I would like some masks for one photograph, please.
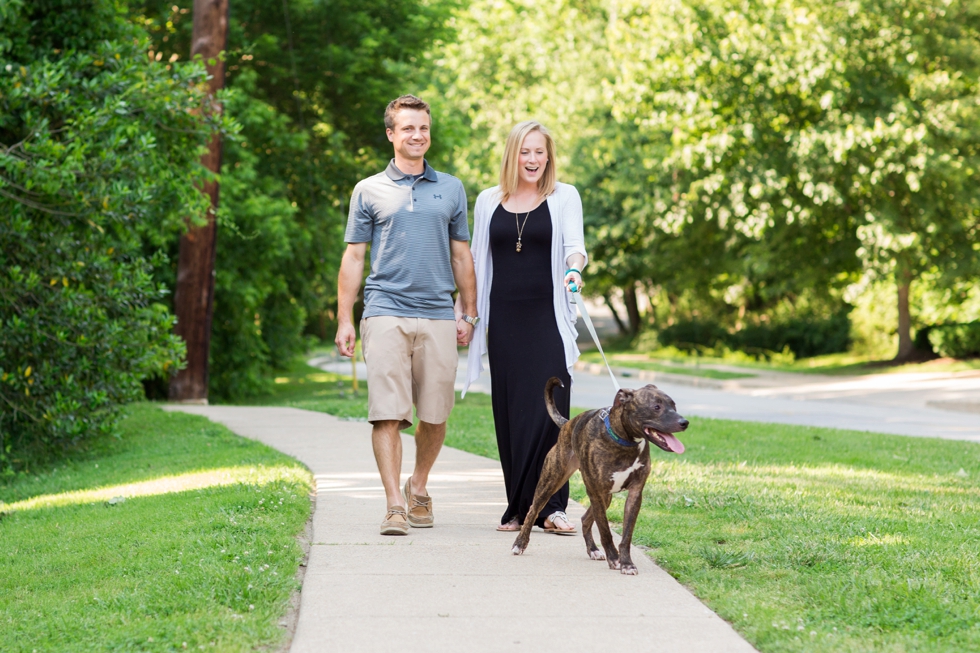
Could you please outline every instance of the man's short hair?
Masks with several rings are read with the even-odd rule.
[[[408,94],[399,97],[391,101],[386,108],[384,116],[384,122],[387,129],[394,129],[395,123],[395,114],[402,109],[419,110],[424,110],[429,116],[431,122],[431,113],[429,104],[414,95]]]

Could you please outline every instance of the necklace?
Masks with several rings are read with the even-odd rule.
[[[528,211],[522,223],[519,220],[519,214],[515,212],[515,223],[517,224],[518,238],[516,245],[516,251],[519,253],[522,249],[522,244],[521,239],[523,230],[529,215],[531,211]]]

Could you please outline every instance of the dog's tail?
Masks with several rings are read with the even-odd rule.
[[[560,379],[556,377],[552,377],[546,382],[545,393],[545,400],[548,413],[557,426],[561,427],[570,420],[561,415],[554,403],[553,394],[554,387],[565,387]]]

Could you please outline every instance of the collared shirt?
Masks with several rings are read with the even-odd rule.
[[[456,286],[451,265],[450,240],[469,241],[465,190],[459,179],[433,169],[424,161],[424,173],[416,178],[400,172],[392,159],[385,171],[360,181],[353,191],[345,237],[347,243],[371,242],[371,271],[365,283],[363,318],[381,315],[454,320],[452,294]]]

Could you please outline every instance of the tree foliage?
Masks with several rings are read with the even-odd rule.
[[[182,353],[182,345],[171,333],[173,320],[162,300],[165,290],[152,279],[153,270],[163,259],[143,256],[143,242],[178,232],[188,211],[200,210],[204,202],[193,184],[204,173],[198,163],[199,151],[210,131],[200,118],[203,72],[199,66],[172,66],[147,60],[147,37],[127,21],[118,4],[109,0],[81,5],[66,0],[14,1],[0,4],[0,229],[0,464],[7,471],[26,455],[40,455],[112,427],[116,405],[141,395],[140,379],[175,367]]]
[[[360,178],[381,171],[392,154],[382,125],[386,103],[400,94],[420,91],[413,77],[423,52],[449,34],[446,23],[453,0],[390,3],[380,0],[292,0],[272,3],[244,0],[233,3],[229,28],[225,112],[241,124],[241,133],[225,142],[217,243],[216,282],[211,358],[211,397],[228,399],[256,393],[268,383],[275,366],[284,364],[307,345],[303,334],[330,339],[335,324],[336,280],[351,189]],[[190,49],[192,17],[190,2],[132,1],[132,17],[152,34],[154,50],[163,61],[185,59]],[[172,288],[175,271],[169,270],[159,278]],[[438,131],[430,158],[440,158]],[[437,131],[441,116],[434,116]]]
[[[461,38],[437,62],[435,79],[472,123],[470,145],[461,149],[460,173],[484,186],[497,163],[499,144],[512,123],[535,115],[557,124],[565,176],[582,190],[592,263],[590,291],[602,295],[621,289],[635,329],[638,324],[636,292],[648,294],[654,309],[647,317],[661,328],[679,319],[711,320],[733,330],[811,320],[814,326],[846,313],[846,291],[862,279],[893,274],[900,286],[921,275],[951,288],[978,275],[978,127],[980,21],[976,2],[948,0],[853,0],[841,3],[805,3],[794,0],[623,0],[608,3],[539,3],[474,1],[459,20]]]

